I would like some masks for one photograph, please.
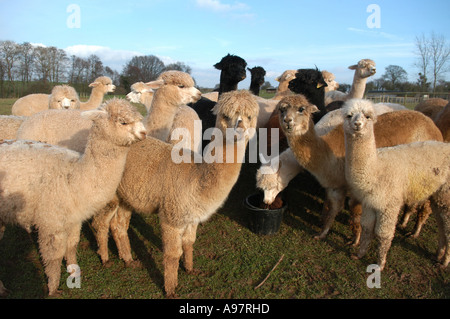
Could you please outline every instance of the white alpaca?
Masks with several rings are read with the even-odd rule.
[[[411,205],[424,202],[429,199],[438,224],[439,245],[437,259],[442,263],[442,267],[446,268],[450,260],[450,144],[436,141],[418,142],[392,147],[377,149],[375,144],[374,127],[377,117],[370,101],[359,99],[355,99],[346,102],[343,108],[345,143],[346,150],[345,157],[345,175],[352,194],[363,204],[363,212],[361,218],[362,231],[360,248],[356,258],[362,258],[366,253],[370,243],[375,235],[379,240],[378,253],[378,264],[381,270],[385,267],[387,254],[394,236],[399,211],[404,204]]]
[[[80,110],[89,110],[94,109],[100,106],[103,101],[104,95],[110,92],[114,92],[116,88],[112,81],[108,76],[102,76],[97,78],[91,83],[89,85],[92,89],[90,96],[88,101],[80,103]]]

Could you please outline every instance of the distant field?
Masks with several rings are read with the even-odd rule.
[[[398,230],[389,251],[386,269],[381,273],[381,288],[368,288],[367,280],[371,274],[367,272],[367,267],[376,262],[375,243],[366,257],[357,261],[349,257],[356,249],[345,245],[351,235],[349,224],[349,214],[347,210],[339,214],[327,238],[321,242],[312,238],[320,229],[320,214],[325,192],[309,174],[299,174],[284,192],[289,208],[283,219],[279,233],[269,236],[257,235],[250,231],[242,203],[247,195],[255,192],[255,175],[258,164],[244,163],[239,179],[222,208],[209,220],[199,226],[197,240],[194,247],[194,265],[197,275],[190,275],[180,266],[178,296],[185,299],[448,299],[450,295],[450,272],[436,268],[433,260],[437,246],[437,228],[434,216],[429,218],[418,239],[409,238],[404,235],[413,228],[415,216],[410,222],[406,231]],[[96,252],[97,246],[89,221],[84,224],[78,251],[78,259],[82,274],[80,288],[69,289],[66,284],[68,276],[63,264],[60,288],[64,291],[60,299],[128,299],[165,298],[163,284],[163,255],[158,216],[133,213],[129,233],[133,255],[142,262],[142,269],[126,268],[119,258],[114,241],[110,239],[110,254],[113,265],[104,269]],[[28,234],[21,228],[9,225],[0,244],[0,278],[11,293],[7,298],[46,298],[46,279],[38,251],[36,233]],[[0,114],[9,114],[13,99],[2,99],[0,103]],[[270,274],[268,278],[260,287],[256,287]],[[272,270],[283,255],[281,262]]]

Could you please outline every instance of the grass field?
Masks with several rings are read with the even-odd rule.
[[[407,231],[398,230],[389,251],[386,269],[381,274],[381,288],[368,288],[367,280],[371,274],[366,271],[368,266],[376,262],[374,243],[366,258],[356,261],[349,257],[356,250],[346,245],[351,233],[348,225],[349,215],[347,210],[339,214],[328,237],[321,242],[312,238],[320,230],[320,213],[325,193],[312,177],[307,174],[298,175],[286,190],[284,194],[289,206],[278,233],[268,236],[254,234],[248,229],[246,216],[242,203],[246,196],[255,191],[255,174],[258,164],[244,163],[240,177],[224,206],[208,221],[199,226],[194,252],[194,265],[197,275],[188,275],[181,266],[179,272],[179,287],[177,291],[179,298],[194,299],[419,299],[448,299],[450,295],[450,271],[435,267],[434,256],[437,246],[437,228],[434,216],[429,218],[417,240],[405,236],[406,232],[413,228],[414,221],[410,221]],[[64,291],[60,299],[148,299],[165,299],[163,284],[162,248],[158,216],[133,213],[129,233],[134,257],[141,261],[142,269],[126,268],[119,259],[114,242],[110,238],[110,255],[113,262],[109,268],[103,267],[96,252],[97,245],[89,223],[84,224],[78,252],[78,259],[81,270],[81,287],[71,289],[65,284],[68,276],[63,263],[60,288]],[[0,278],[11,292],[7,299],[25,299],[46,298],[46,279],[37,246],[36,233],[29,234],[17,226],[8,226],[4,237],[0,242]],[[0,100],[0,113],[7,114],[14,100]],[[269,275],[260,287],[256,288]]]

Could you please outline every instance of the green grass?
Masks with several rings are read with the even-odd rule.
[[[346,245],[351,233],[349,226],[349,213],[345,211],[339,214],[328,237],[321,242],[312,238],[320,230],[320,213],[325,193],[312,177],[307,174],[297,176],[286,190],[285,194],[289,208],[284,216],[280,229],[275,235],[265,236],[255,234],[248,229],[246,216],[242,203],[246,196],[255,191],[255,172],[259,165],[245,163],[242,168],[240,176],[223,207],[209,220],[199,226],[194,251],[194,266],[198,273],[194,275],[187,274],[181,264],[177,293],[180,298],[193,299],[323,299],[411,299],[448,299],[450,295],[450,271],[441,270],[434,265],[434,255],[437,248],[437,227],[433,215],[429,218],[418,239],[407,238],[404,234],[413,228],[414,220],[410,221],[407,231],[398,230],[389,251],[386,269],[381,273],[381,288],[368,288],[366,282],[369,275],[366,271],[367,266],[377,261],[373,243],[367,256],[360,260],[351,260],[350,255],[357,250]],[[78,252],[78,261],[82,272],[81,288],[69,289],[66,285],[68,275],[63,264],[60,288],[64,291],[60,299],[149,299],[165,299],[163,284],[162,247],[158,216],[133,213],[129,233],[134,258],[141,260],[142,268],[126,268],[119,258],[114,241],[110,239],[109,246],[112,263],[109,268],[103,267],[96,252],[97,245],[89,223],[84,223]],[[20,227],[8,225],[4,237],[0,242],[0,278],[11,293],[7,298],[14,299],[25,298],[29,299],[46,298],[46,279],[38,251],[36,233],[28,234]],[[269,278],[259,289],[254,288],[270,273]],[[272,273],[270,272],[282,255],[282,260]],[[0,100],[0,107],[4,108],[9,102]]]

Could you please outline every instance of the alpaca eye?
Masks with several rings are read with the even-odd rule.
[[[226,121],[229,121],[230,119],[231,118],[225,115],[223,115],[223,119]]]
[[[306,109],[304,107],[300,107],[298,110],[299,113],[304,113],[302,112]]]
[[[248,120],[251,121],[252,117],[250,116],[248,116]]]
[[[120,124],[126,126],[124,125],[128,125],[128,123],[124,121],[121,121]]]
[[[185,86],[184,85],[180,85],[177,87],[181,88],[185,88]]]

